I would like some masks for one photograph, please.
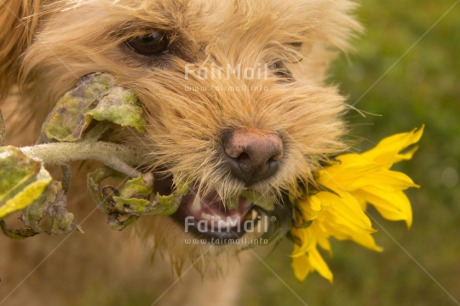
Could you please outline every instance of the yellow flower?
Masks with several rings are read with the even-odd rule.
[[[400,152],[418,142],[423,132],[423,126],[419,130],[398,134],[385,138],[372,149],[360,154],[353,153],[341,155],[336,158],[337,162],[319,171],[317,181],[318,185],[324,187],[322,191],[299,200],[296,204],[302,213],[301,218],[307,222],[311,222],[307,228],[291,228],[291,235],[297,239],[292,256],[292,267],[296,276],[300,280],[304,280],[309,273],[316,271],[322,276],[332,282],[333,278],[332,273],[318,250],[318,246],[331,253],[329,238],[333,237],[339,240],[351,240],[363,246],[376,251],[382,250],[375,242],[372,235],[375,231],[365,211],[368,204],[373,205],[384,218],[392,221],[404,220],[409,228],[412,222],[412,212],[410,203],[403,191],[411,187],[419,187],[408,176],[401,172],[390,170],[394,163],[404,160],[411,159],[417,148],[415,147],[403,153]]]

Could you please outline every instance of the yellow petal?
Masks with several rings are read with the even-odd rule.
[[[412,210],[409,199],[407,197],[402,191],[390,192],[381,189],[377,187],[367,187],[355,192],[357,196],[364,199],[375,207],[380,214],[386,219],[394,221],[402,220],[406,222],[407,226],[410,227],[412,223]]]
[[[387,190],[404,190],[413,187],[419,188],[419,185],[415,184],[411,178],[405,174],[401,172],[391,170],[383,169],[383,170],[368,176],[365,178],[365,182],[361,182],[361,186],[380,186]]]
[[[332,251],[330,243],[328,237],[324,236],[320,237],[318,237],[317,240],[318,245],[323,249],[329,252],[330,255],[332,255]]]
[[[306,200],[301,203],[300,203],[302,211],[303,217],[306,221],[310,221],[315,219],[320,212],[322,208],[321,201],[316,195],[312,195]]]
[[[409,146],[418,142],[423,134],[424,126],[419,129],[415,129],[410,132],[397,134],[388,137],[379,142],[376,147],[366,152],[362,153],[362,156],[375,161],[380,164],[390,167],[396,162],[406,158],[412,155],[402,154],[398,153],[403,150]]]
[[[338,195],[327,192],[321,192],[316,195],[321,197],[325,206],[324,213],[314,222],[321,223],[327,233],[339,240],[352,240],[366,247],[375,251],[381,251],[381,248],[377,246],[371,234],[375,232],[368,217],[361,208],[361,205],[354,196],[346,192],[338,192]]]
[[[333,275],[331,271],[326,263],[318,251],[317,248],[313,248],[309,253],[309,261],[312,268],[317,271],[320,275],[328,280],[332,283],[333,281]]]
[[[310,263],[307,255],[303,255],[298,257],[293,258],[292,261],[291,266],[297,279],[301,281],[303,281],[308,275],[312,270],[311,269]]]
[[[298,238],[301,242],[301,245],[296,248],[292,255],[294,257],[298,257],[308,252],[313,246],[316,242],[316,236],[311,225],[307,228],[293,229],[291,230],[294,236]]]
[[[399,185],[405,186],[404,189],[417,186],[408,176],[403,173],[391,170],[371,160],[368,160],[357,154],[349,155],[344,159],[338,158],[343,161],[340,165],[336,165],[325,169],[320,173],[321,178],[317,182],[330,189],[334,189],[339,188],[348,191],[355,190],[363,186],[379,184],[387,186],[394,185],[398,185],[398,189],[400,189]]]
[[[414,146],[414,147],[407,151],[408,152],[403,153],[399,153],[396,158],[394,162],[395,163],[396,163],[403,160],[409,160],[413,157],[414,153],[418,150],[419,147],[418,146]]]
[[[323,185],[328,186],[331,184],[338,186],[343,189],[349,189],[350,184],[354,183],[356,179],[375,173],[382,169],[382,166],[357,154],[345,154],[337,157],[338,163],[324,169],[319,172],[319,177],[318,182]]]
[[[414,183],[410,177],[405,174],[401,172],[381,168],[377,172],[368,174],[355,179],[354,181],[346,182],[339,187],[349,192],[351,192],[369,186],[380,186],[384,189],[390,191],[398,191],[407,189],[413,187],[420,187]],[[333,186],[329,184],[325,186]]]
[[[322,192],[317,195],[322,194],[322,198],[324,199],[324,202],[329,204],[324,208],[327,210],[329,221],[333,221],[339,224],[343,224],[351,227],[355,227],[361,229],[371,229],[371,223],[368,217],[364,213],[361,208],[361,206],[351,194],[347,192],[338,191],[337,195],[327,192]]]

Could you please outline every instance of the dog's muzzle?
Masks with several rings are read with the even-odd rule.
[[[185,232],[189,233],[212,244],[221,245],[233,243],[241,238],[247,233],[252,239],[261,238],[266,239],[269,241],[285,235],[289,230],[291,226],[291,205],[286,201],[279,201],[285,203],[275,204],[273,210],[269,210],[265,209],[243,196],[235,198],[231,208],[226,207],[223,202],[215,192],[208,193],[206,196],[200,196],[196,189],[192,189],[190,193],[183,197],[181,205],[177,212],[172,216],[174,220],[183,226]],[[246,244],[251,244],[251,242],[246,242]]]

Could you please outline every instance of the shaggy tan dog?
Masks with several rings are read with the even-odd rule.
[[[40,126],[55,102],[83,76],[98,71],[110,72],[120,85],[135,92],[145,108],[148,118],[148,132],[145,137],[129,132],[119,140],[130,145],[143,147],[150,153],[144,158],[158,178],[155,186],[160,193],[170,193],[174,188],[172,180],[194,186],[174,217],[153,217],[137,222],[141,239],[132,238],[127,232],[112,232],[105,223],[105,216],[96,210],[93,202],[86,193],[85,173],[90,164],[81,167],[71,189],[69,210],[75,212],[85,234],[73,233],[64,237],[47,237],[43,235],[21,241],[11,241],[1,236],[0,265],[0,305],[114,305],[131,294],[149,294],[152,302],[168,305],[227,305],[235,304],[240,280],[240,261],[235,251],[239,248],[228,244],[228,238],[215,233],[199,233],[206,243],[186,242],[185,238],[197,237],[197,233],[185,233],[184,226],[187,217],[207,220],[204,213],[222,217],[231,217],[238,222],[247,219],[253,207],[240,195],[243,191],[251,190],[276,199],[285,207],[290,205],[282,200],[287,190],[295,191],[311,180],[325,155],[340,152],[344,147],[341,138],[345,130],[341,115],[345,108],[344,100],[335,87],[324,84],[328,66],[338,50],[346,50],[350,35],[361,28],[349,15],[356,5],[345,0],[58,0],[0,0],[0,95],[3,99],[2,110],[7,120],[8,144],[31,145],[37,139]],[[164,260],[183,272],[185,279],[178,283],[164,266]],[[152,247],[167,251],[151,265]],[[204,276],[203,280],[188,268],[190,264],[196,265]],[[227,202],[237,200],[234,209],[223,209]],[[210,267],[217,257],[220,269]],[[244,232],[237,232],[237,237],[247,237]],[[221,239],[219,245],[213,245],[213,239]],[[224,270],[223,276],[218,276],[217,270]]]

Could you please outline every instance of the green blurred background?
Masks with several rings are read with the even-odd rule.
[[[376,253],[349,242],[333,242],[333,258],[326,257],[334,276],[334,285],[316,275],[310,275],[302,284],[295,279],[290,268],[291,243],[285,241],[270,255],[264,258],[265,264],[255,258],[242,300],[243,306],[272,305],[418,305],[459,305],[460,295],[460,102],[460,0],[407,0],[395,1],[367,0],[362,2],[357,14],[367,31],[356,42],[356,52],[337,61],[332,72],[331,82],[339,83],[342,91],[360,110],[374,114],[364,118],[354,111],[349,113],[348,118],[359,149],[366,149],[385,136],[410,130],[425,123],[426,129],[414,159],[397,167],[409,174],[423,188],[409,191],[414,213],[413,225],[409,232],[402,222],[395,223],[383,220],[372,210],[372,215],[382,227],[376,225],[376,240],[386,250],[382,253]]]

